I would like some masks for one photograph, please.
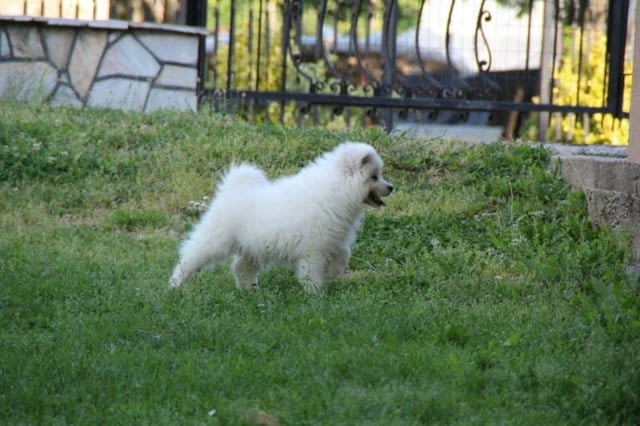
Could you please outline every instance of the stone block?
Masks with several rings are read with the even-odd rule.
[[[95,20],[93,21],[89,21],[88,25],[90,28],[101,29],[116,30],[123,31],[128,29],[129,25],[127,21],[121,20]]]
[[[561,158],[562,168],[562,175],[566,182],[573,186],[589,189],[593,189],[622,192],[640,198],[640,165],[632,163],[620,158],[585,156],[567,156]]]
[[[0,96],[21,101],[42,101],[48,98],[56,86],[58,73],[56,69],[50,64],[44,61],[37,61],[35,62],[0,62]]]
[[[101,107],[117,109],[143,111],[150,84],[148,81],[138,81],[126,78],[107,78],[95,82],[88,97],[86,105],[93,107]]]
[[[51,105],[62,105],[71,106],[82,107],[83,105],[82,101],[78,98],[72,87],[66,84],[59,84],[51,99]]]
[[[0,58],[6,58],[11,56],[11,53],[8,40],[8,36],[7,32],[2,29],[0,29]]]
[[[80,96],[85,97],[88,93],[96,73],[99,62],[105,48],[107,35],[106,31],[100,30],[91,30],[87,29],[79,32],[72,52],[68,70],[71,82]]]
[[[194,110],[194,112],[197,108],[197,97],[195,91],[169,90],[167,89],[153,88],[150,93],[145,112],[149,112],[161,109]]]
[[[182,25],[162,23],[162,24],[147,22],[129,22],[129,28],[137,30],[151,30],[156,33],[170,33],[183,34],[200,35],[204,36],[208,34],[209,30],[205,28]]]
[[[622,227],[634,233],[640,233],[640,200],[628,194],[619,192],[602,190],[584,189],[587,200],[589,214],[593,221],[598,224],[606,224],[613,227]]]
[[[48,27],[43,30],[43,37],[49,59],[60,69],[66,69],[68,64],[75,33],[74,29],[70,29],[55,27]]]
[[[108,47],[99,69],[98,73],[98,77],[114,75],[123,75],[137,77],[155,77],[160,69],[160,66],[151,54],[131,35],[126,35],[109,47]]]
[[[181,35],[173,33],[166,33],[150,32],[142,32],[138,35],[138,39],[151,51],[156,58],[163,62],[176,63],[197,66],[198,54],[198,38],[194,36]]]
[[[10,43],[12,47],[13,57],[17,58],[32,59],[45,59],[45,53],[37,27],[30,25],[11,24],[7,26],[7,31]]]
[[[52,26],[75,27],[79,28],[82,27],[87,27],[90,21],[68,18],[47,18],[47,23]]]
[[[156,83],[160,85],[178,87],[193,89],[197,88],[197,71],[195,67],[189,67],[173,65],[165,65],[159,75]]]

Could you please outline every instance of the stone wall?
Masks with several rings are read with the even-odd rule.
[[[0,16],[0,97],[28,101],[48,101],[56,105],[88,106],[141,111],[151,111],[164,108],[187,110],[197,110],[199,47],[206,30],[190,27],[119,21],[90,21],[20,16]]]

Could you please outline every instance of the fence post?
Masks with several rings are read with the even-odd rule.
[[[25,13],[25,9],[24,8],[25,4],[24,0],[4,0],[0,6],[0,13],[8,15],[21,15]]]
[[[110,20],[110,0],[97,0],[95,3],[94,15],[96,20]]]
[[[628,153],[628,161],[635,163],[640,164],[640,30],[640,7],[636,7],[635,12],[635,20],[634,51],[632,81],[632,91],[630,113],[630,127]]]
[[[207,25],[207,4],[206,0],[187,0],[186,5],[185,18],[185,22],[187,26],[206,27]]]
[[[546,1],[544,4],[543,32],[540,73],[540,80],[539,87],[541,104],[549,104],[553,101],[552,90],[553,76],[558,56],[561,54],[562,45],[558,34],[562,32],[561,28],[560,13],[560,5],[558,0]],[[540,112],[538,120],[538,140],[543,142],[547,140],[547,131],[550,121],[550,112]]]

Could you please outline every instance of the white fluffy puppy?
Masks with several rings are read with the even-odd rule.
[[[364,143],[346,142],[314,160],[297,174],[270,181],[260,169],[250,164],[232,165],[219,184],[215,196],[206,212],[181,247],[179,260],[170,279],[170,287],[180,286],[204,265],[216,265],[232,257],[231,269],[239,288],[257,287],[259,272],[275,264],[285,264],[290,266],[306,290],[313,293],[322,291],[325,282],[343,273],[349,261],[352,246],[364,212],[363,203],[377,207],[385,204],[381,198],[390,194],[394,188],[382,178],[383,162],[373,147]]]

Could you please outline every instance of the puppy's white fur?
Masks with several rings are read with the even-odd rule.
[[[297,174],[270,181],[260,169],[250,164],[233,165],[222,179],[208,209],[181,247],[179,260],[170,279],[170,287],[180,286],[204,265],[216,265],[232,257],[231,269],[239,288],[257,287],[259,272],[274,264],[285,264],[290,266],[306,290],[313,293],[320,292],[327,281],[343,273],[348,263],[364,211],[363,203],[378,206],[383,205],[381,198],[390,194],[393,187],[381,177],[383,163],[374,148],[364,143],[346,142],[316,159]]]

